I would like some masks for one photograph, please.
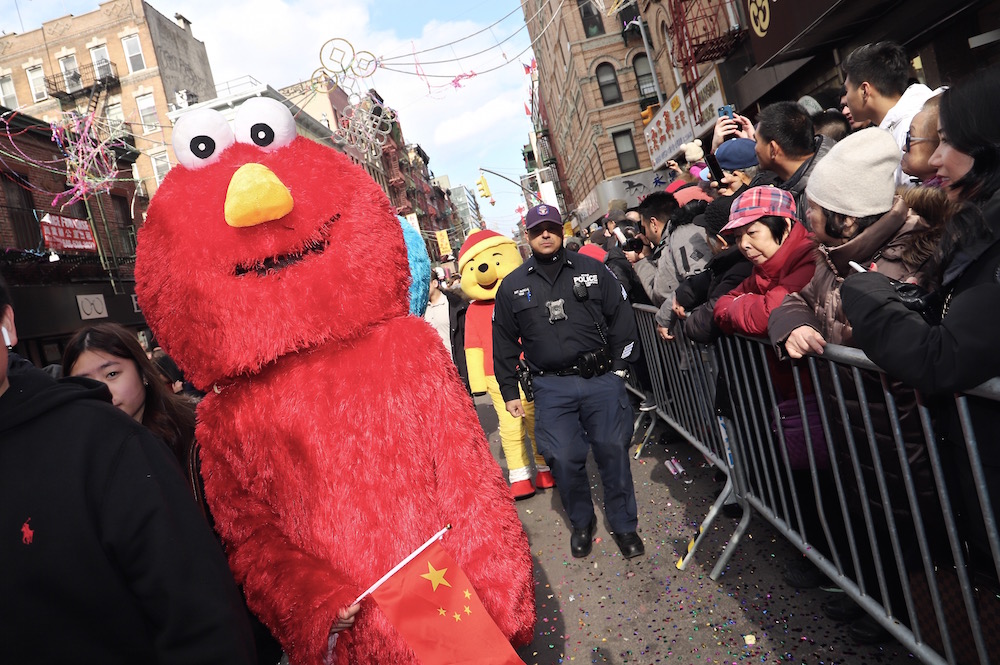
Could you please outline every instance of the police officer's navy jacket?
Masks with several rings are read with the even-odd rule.
[[[522,348],[530,369],[544,371],[560,371],[574,366],[580,354],[605,347],[605,342],[595,323],[600,322],[615,369],[626,369],[639,355],[638,333],[633,312],[625,290],[604,264],[592,258],[562,248],[557,262],[562,264],[552,283],[540,269],[534,255],[504,278],[496,294],[493,329],[495,375],[505,402],[519,398],[515,367]],[[586,287],[587,299],[583,302],[573,294],[576,282]],[[554,313],[560,299],[565,319]]]

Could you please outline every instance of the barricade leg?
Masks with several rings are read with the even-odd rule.
[[[698,529],[697,533],[692,537],[688,544],[686,553],[678,560],[676,567],[680,570],[684,570],[693,559],[698,547],[723,507],[734,494],[734,484],[731,476],[729,476],[722,491],[713,503]],[[742,531],[739,527],[730,539],[731,543],[738,541],[749,520],[749,511],[744,509],[744,515],[741,523]],[[712,579],[716,580],[725,564],[715,566]],[[727,562],[729,557],[725,557]]]
[[[633,458],[637,460],[639,459],[645,446],[651,438],[657,422],[657,416],[655,412],[649,412],[646,414],[641,414],[642,418],[648,415],[650,421],[648,426],[634,453]]]

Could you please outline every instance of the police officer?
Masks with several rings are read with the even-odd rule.
[[[605,510],[615,541],[627,559],[644,554],[644,545],[637,533],[637,511],[628,453],[631,432],[632,409],[624,387],[628,364],[639,355],[635,318],[623,287],[602,263],[585,255],[570,253],[563,247],[563,225],[558,209],[543,204],[528,210],[525,220],[532,256],[503,280],[496,296],[493,327],[495,372],[507,410],[516,417],[524,416],[514,369],[522,352],[530,372],[535,402],[536,442],[556,478],[557,487],[572,526],[571,551],[575,558],[588,556],[597,524],[586,466],[587,454],[592,447],[604,488]]]

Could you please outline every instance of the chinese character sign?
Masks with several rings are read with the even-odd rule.
[[[702,115],[702,122],[696,129],[696,134],[701,135],[714,128],[718,115],[717,109],[726,103],[719,75],[718,69],[714,67],[697,85],[696,94]]]
[[[660,168],[672,157],[679,152],[681,144],[694,140],[694,132],[690,125],[690,120],[682,90],[678,88],[672,96],[668,98],[661,109],[645,129],[644,134],[654,170]]]
[[[46,248],[55,251],[69,250],[75,251],[97,252],[97,247],[95,238],[87,220],[67,217],[47,213],[39,220]]]
[[[435,232],[439,250],[440,255],[451,254],[452,250],[448,236],[447,230],[442,229]]]

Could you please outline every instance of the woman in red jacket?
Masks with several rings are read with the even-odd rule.
[[[722,230],[722,234],[731,233],[735,235],[734,243],[753,264],[752,274],[735,289],[716,302],[714,316],[721,329],[728,334],[738,333],[758,337],[766,336],[768,319],[772,311],[780,305],[787,294],[797,292],[811,280],[815,269],[814,246],[806,229],[798,222],[794,200],[788,192],[771,186],[749,188],[735,200],[731,209],[730,221]]]

